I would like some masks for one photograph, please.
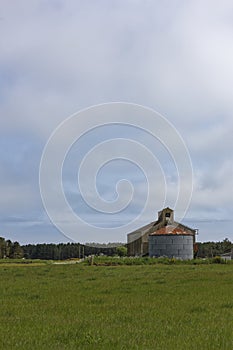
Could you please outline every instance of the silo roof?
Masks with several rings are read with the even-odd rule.
[[[184,229],[176,226],[168,225],[166,226],[161,228],[149,234],[152,235],[185,235],[194,235],[189,231]]]

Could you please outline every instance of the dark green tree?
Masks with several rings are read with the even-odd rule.
[[[120,257],[127,256],[127,248],[124,246],[119,246],[116,248],[116,252]]]

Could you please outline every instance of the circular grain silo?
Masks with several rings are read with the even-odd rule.
[[[194,239],[193,235],[183,229],[172,226],[169,225],[160,229],[155,232],[150,234],[148,238],[149,252],[149,257],[163,257],[174,258],[178,259],[185,260],[193,259],[193,249]]]

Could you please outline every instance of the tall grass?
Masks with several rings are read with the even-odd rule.
[[[233,261],[226,260],[221,258],[222,257],[217,256],[213,258],[203,259],[181,260],[179,259],[162,257],[158,258],[142,257],[121,257],[121,258],[117,256],[113,257],[103,256],[92,256],[92,257],[85,259],[83,263],[86,265],[107,266],[128,265],[152,265],[163,264],[170,265],[179,264],[186,265],[215,264],[233,264]]]

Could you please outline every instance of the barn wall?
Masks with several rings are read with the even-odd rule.
[[[133,241],[127,244],[127,252],[128,256],[141,256],[148,255],[148,236],[147,234],[143,236],[142,236],[136,240]]]

